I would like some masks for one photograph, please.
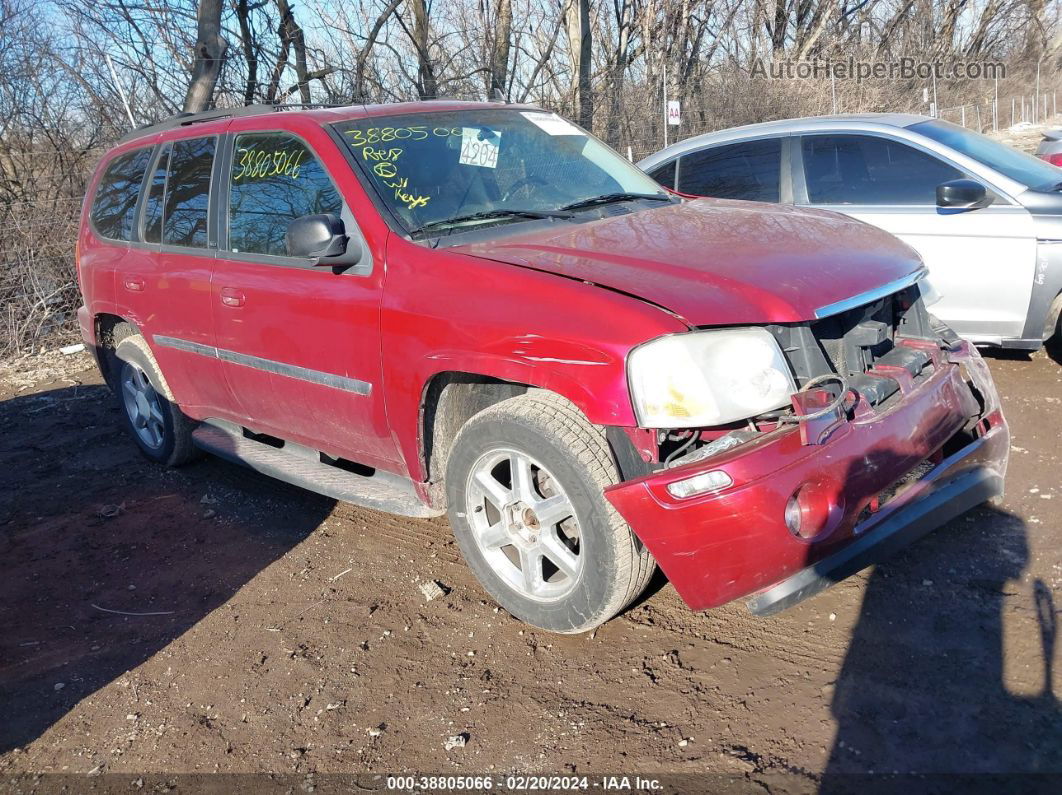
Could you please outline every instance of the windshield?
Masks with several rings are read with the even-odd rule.
[[[634,198],[614,194],[643,194],[652,197],[668,197],[654,181],[596,138],[551,112],[482,107],[472,110],[377,117],[335,124],[379,195],[410,233],[449,232],[459,225],[462,230],[488,224],[513,223],[537,217],[566,217],[579,203],[605,196],[610,202]]]
[[[911,125],[908,129],[947,146],[1016,181],[1033,188],[1054,188],[1062,179],[1062,170],[1038,158],[951,123],[938,120],[932,120]]]

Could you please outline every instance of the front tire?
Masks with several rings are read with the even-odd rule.
[[[131,334],[121,339],[114,351],[115,367],[114,388],[125,424],[143,455],[154,462],[169,466],[177,466],[194,458],[198,454],[190,436],[196,424],[181,412],[144,338],[138,334]]]
[[[456,437],[447,466],[446,483],[451,525],[465,560],[482,585],[500,605],[517,618],[543,629],[564,634],[591,630],[620,612],[643,591],[656,567],[650,555],[603,495],[603,489],[618,482],[618,473],[602,430],[590,424],[574,405],[559,396],[537,390],[499,403],[473,416]]]

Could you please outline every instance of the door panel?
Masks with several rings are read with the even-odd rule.
[[[943,214],[934,209],[827,206],[889,231],[919,252],[930,271],[929,280],[942,298],[930,310],[961,335],[975,341],[992,342],[1021,336],[1025,325],[1031,293],[1036,258],[1036,239],[1031,215],[1022,207],[1008,206],[990,207],[953,214]]]
[[[342,216],[349,233],[357,235],[355,221],[317,155],[303,140],[289,133],[249,133],[231,138],[232,166],[226,181],[225,201],[226,251],[220,252],[211,286],[211,301],[218,357],[246,427],[310,446],[332,455],[387,469],[396,469],[397,452],[384,415],[380,341],[380,281],[383,268],[356,268],[341,273],[286,256],[283,235],[290,221],[307,214],[330,213]]]
[[[799,192],[810,205],[843,213],[885,229],[913,247],[922,257],[930,271],[929,280],[942,298],[930,310],[964,336],[976,341],[993,342],[1022,335],[1029,303],[1036,256],[1036,238],[1031,215],[1024,209],[997,195],[992,206],[963,211],[937,209],[935,202],[935,187],[942,182],[970,176],[935,155],[902,142],[882,136],[834,134],[802,137],[798,154],[803,166],[804,184]]]
[[[172,165],[182,168],[184,179],[173,181],[176,189],[173,202],[167,202],[167,186],[173,176],[170,170],[172,144],[161,148],[149,180],[136,242],[131,243],[115,285],[119,313],[136,323],[146,338],[178,403],[189,415],[199,418],[231,411],[231,397],[216,358],[209,354],[214,344],[210,290],[215,251],[206,247],[207,198],[216,137],[177,141],[178,156]],[[167,209],[172,210],[167,244],[162,245]],[[196,246],[177,245],[194,241]]]

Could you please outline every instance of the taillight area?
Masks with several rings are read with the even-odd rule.
[[[75,242],[74,255],[75,274],[79,288],[84,295],[84,288],[80,260],[80,238]]]
[[[1062,167],[1062,151],[1057,153],[1045,153],[1036,155],[1040,158],[1053,165]]]

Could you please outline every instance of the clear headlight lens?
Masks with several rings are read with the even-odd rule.
[[[774,337],[762,327],[700,331],[663,337],[645,344],[632,351],[628,359],[628,375],[635,411],[641,426],[651,428],[675,428],[715,426],[750,417],[786,405],[796,389],[790,370]]]
[[[917,282],[923,301],[923,305],[928,307],[939,302],[941,296],[931,282],[928,276],[922,278]]]

